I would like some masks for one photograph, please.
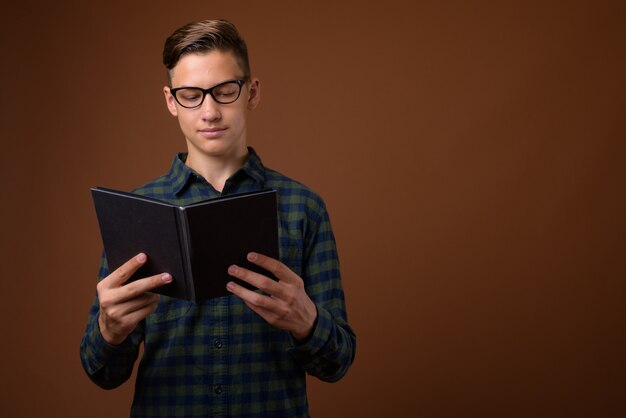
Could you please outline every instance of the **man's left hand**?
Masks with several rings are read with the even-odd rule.
[[[228,290],[242,299],[246,305],[274,327],[290,332],[296,340],[303,341],[311,333],[317,317],[317,310],[315,305],[306,293],[303,280],[289,268],[278,260],[256,253],[248,253],[247,260],[272,273],[279,281],[273,280],[263,275],[235,265],[229,267],[228,273],[232,276],[244,281],[266,293],[265,295],[247,289],[233,282],[227,284]]]

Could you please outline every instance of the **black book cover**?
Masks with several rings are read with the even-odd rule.
[[[225,288],[227,281],[238,281],[227,273],[228,266],[235,264],[271,277],[269,273],[247,261],[246,254],[253,251],[278,259],[277,193],[273,190],[229,195],[183,206],[131,193],[98,187],[91,189],[107,261],[111,272],[140,252],[147,253],[148,261],[128,281],[166,272],[173,276],[173,282],[158,288],[154,292],[195,302],[210,298],[231,294]]]

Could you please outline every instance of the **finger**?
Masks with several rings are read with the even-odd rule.
[[[105,285],[108,287],[118,287],[124,284],[147,260],[147,256],[143,253],[139,253],[139,254],[129,260],[122,265],[113,272],[102,281],[104,286]]]
[[[148,292],[153,289],[164,284],[169,280],[170,283],[172,279],[170,274],[163,274],[137,280],[127,285],[115,288],[101,288],[99,283],[97,290],[100,307],[109,310],[118,307],[125,303],[149,294]]]
[[[124,315],[128,315],[141,310],[148,306],[158,304],[159,300],[159,295],[152,293],[144,293],[139,296],[122,303],[117,306],[119,314]]]
[[[144,294],[164,285],[172,282],[173,278],[169,273],[164,273],[136,280],[115,290],[120,301],[125,301],[133,299]]]
[[[247,254],[247,260],[255,264],[272,273],[277,278],[282,281],[292,282],[300,277],[284,264],[278,260],[255,252],[251,252]]]
[[[277,316],[276,312],[269,310],[254,304],[251,302],[243,300],[246,306],[262,318],[271,325],[275,326],[279,325],[277,320],[278,316]]]
[[[282,294],[282,290],[280,284],[274,280],[263,275],[235,265],[231,265],[228,270],[228,274],[241,280],[271,295],[280,297]]]
[[[147,317],[151,313],[155,312],[158,306],[158,297],[140,307],[134,307],[137,308],[133,310],[124,315],[124,322],[129,325],[129,329],[134,329],[138,323]]]
[[[266,321],[266,322],[274,327],[288,331],[293,333],[292,329],[292,324],[287,316],[287,312],[278,305],[272,305],[268,308],[266,308],[244,300],[246,306]]]
[[[158,295],[147,294],[128,302],[119,303],[109,306],[101,305],[99,323],[102,334],[106,341],[112,344],[120,344],[133,329],[135,329],[136,325],[148,315],[157,309],[159,299]]]
[[[242,299],[246,304],[250,306],[250,305],[267,310],[272,310],[276,302],[270,297],[248,289],[233,282],[229,282],[227,285],[227,290]]]
[[[147,316],[156,311],[158,303],[154,303],[144,306],[143,308],[139,309],[128,314],[128,322],[134,324],[133,329],[140,322],[144,320]]]

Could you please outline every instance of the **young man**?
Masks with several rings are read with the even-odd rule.
[[[117,387],[129,378],[143,341],[144,352],[139,366],[131,415],[135,417],[307,417],[308,413],[305,380],[306,373],[331,382],[339,379],[348,371],[355,354],[355,336],[347,321],[334,237],[323,201],[310,189],[264,166],[255,151],[246,144],[246,114],[259,104],[261,82],[250,73],[246,46],[233,25],[225,21],[201,21],[181,27],[166,40],[163,56],[170,84],[163,89],[169,112],[177,118],[186,141],[187,151],[176,156],[168,173],[137,189],[136,193],[184,204],[222,195],[270,188],[278,190],[280,261],[253,252],[247,255],[248,260],[273,273],[278,281],[236,266],[230,266],[228,273],[260,289],[265,293],[253,292],[231,282],[226,287],[232,295],[194,303],[153,294],[149,292],[173,279],[167,272],[128,283],[127,279],[146,261],[150,254],[139,254],[111,273],[104,256],[101,263],[97,293],[81,345],[82,364],[90,378],[104,389]]]

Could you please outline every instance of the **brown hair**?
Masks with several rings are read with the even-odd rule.
[[[163,51],[163,63],[168,71],[168,81],[171,82],[171,71],[185,54],[194,53],[206,53],[215,50],[232,53],[235,57],[244,73],[245,78],[250,78],[250,69],[247,48],[245,41],[241,38],[235,26],[231,23],[225,20],[204,20],[190,23],[178,29],[166,39]]]

